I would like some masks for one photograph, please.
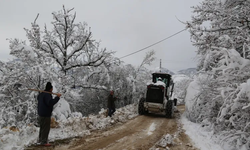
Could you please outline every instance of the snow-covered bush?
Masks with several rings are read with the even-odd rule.
[[[216,89],[216,83],[214,83],[212,78],[210,76],[202,74],[199,74],[199,76],[196,76],[192,82],[189,85],[187,89],[187,93],[185,98],[186,106],[187,116],[190,120],[194,122],[203,123],[210,126],[212,124],[206,124],[208,120],[210,122],[215,122],[215,120],[219,112],[220,105],[217,103],[221,101],[220,96],[220,95]]]
[[[204,125],[208,125],[216,131],[214,133],[221,135],[222,143],[225,146],[226,141],[230,144],[235,146],[235,149],[250,149],[249,138],[249,112],[248,108],[249,100],[247,89],[248,89],[248,81],[250,78],[250,37],[249,33],[250,29],[248,26],[250,7],[250,1],[246,0],[225,1],[209,0],[205,0],[198,6],[194,7],[194,12],[196,15],[192,17],[192,21],[186,23],[191,35],[192,41],[197,48],[198,60],[199,58],[198,69],[199,73],[207,77],[200,79],[195,82],[199,87],[198,95],[193,100],[192,107],[188,107],[189,115],[191,120],[202,123]]]

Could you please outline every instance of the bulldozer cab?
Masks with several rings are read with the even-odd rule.
[[[169,87],[171,83],[172,79],[171,81],[171,75],[164,73],[153,73],[152,76],[152,81],[155,83],[160,80],[165,83],[166,87]]]
[[[168,98],[172,96],[173,92],[174,85],[173,83],[172,76],[170,74],[164,73],[153,73],[152,76],[152,80],[155,84],[157,81],[163,81],[161,82],[165,83],[165,88],[166,86],[165,91],[165,96]]]

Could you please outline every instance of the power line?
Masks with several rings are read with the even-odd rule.
[[[178,34],[186,30],[187,29],[184,29],[180,31],[175,33],[175,34],[172,35],[157,42],[146,47],[132,53],[131,53],[119,58],[120,59],[124,58],[139,52],[144,50],[155,45],[160,43]]]

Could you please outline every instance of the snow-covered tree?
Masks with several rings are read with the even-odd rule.
[[[35,88],[43,90],[47,81],[52,81],[54,89],[64,93],[63,98],[69,101],[73,105],[83,100],[76,92],[82,91],[74,88],[79,87],[99,88],[102,83],[97,81],[91,82],[90,78],[94,76],[102,76],[104,65],[111,64],[116,64],[118,59],[114,58],[112,55],[114,52],[99,48],[100,43],[92,39],[92,35],[88,28],[86,23],[75,23],[76,13],[71,13],[73,9],[67,10],[63,7],[62,11],[52,13],[54,21],[52,23],[53,27],[51,31],[45,26],[44,31],[41,31],[39,26],[36,21],[38,17],[35,20],[31,25],[31,29],[25,29],[29,42],[27,45],[25,41],[17,39],[9,39],[10,43],[10,54],[16,57],[14,61],[4,64],[1,70],[3,78],[2,80],[1,93],[5,94],[5,96],[10,98],[5,100],[4,104],[8,111],[11,110],[16,114],[15,109],[25,106],[25,115],[30,114],[30,110],[34,110],[36,113],[36,97],[37,93],[29,91],[26,88]],[[32,107],[26,104],[32,102]],[[27,121],[28,117],[23,119]]]
[[[29,42],[18,39],[9,39],[10,45],[10,54],[16,57],[13,61],[6,63],[1,63],[0,95],[1,97],[0,102],[1,112],[0,117],[3,121],[0,122],[0,126],[15,125],[17,126],[36,122],[37,100],[37,92],[26,90],[29,88],[34,88],[44,90],[47,81],[52,82],[54,91],[62,93],[61,99],[68,102],[72,111],[81,112],[84,116],[93,113],[97,113],[102,108],[106,108],[108,94],[111,89],[115,91],[116,96],[120,98],[117,102],[117,107],[121,107],[135,102],[139,94],[143,89],[139,87],[144,87],[146,76],[151,76],[143,66],[149,64],[153,59],[154,51],[147,54],[141,66],[137,69],[131,65],[124,65],[120,63],[119,59],[113,56],[114,52],[100,48],[100,43],[93,40],[90,30],[86,23],[75,23],[76,13],[72,13],[73,9],[68,10],[64,8],[60,11],[52,13],[53,18],[51,31],[46,25],[43,31],[37,23],[39,14],[31,24],[31,29],[25,29]],[[137,89],[135,94],[133,89]],[[57,119],[61,117],[56,116]]]
[[[199,60],[198,69],[201,73],[210,75],[207,82],[203,82],[204,91],[203,89],[198,102],[199,104],[194,109],[199,110],[196,115],[200,114],[200,122],[207,120],[211,123],[216,131],[224,131],[228,134],[234,136],[239,136],[239,139],[230,141],[231,143],[237,142],[237,148],[244,145],[245,146],[250,144],[249,142],[245,142],[250,136],[247,132],[249,128],[249,123],[250,117],[246,113],[250,111],[248,107],[243,107],[250,103],[248,95],[246,91],[246,86],[250,77],[250,48],[250,38],[249,34],[250,29],[249,25],[250,19],[249,20],[250,10],[250,1],[246,0],[222,1],[218,0],[205,0],[198,6],[194,7],[194,12],[196,15],[192,17],[192,21],[186,23],[191,35],[192,41],[197,48],[197,52]],[[208,115],[202,115],[202,112],[207,112],[212,112]]]

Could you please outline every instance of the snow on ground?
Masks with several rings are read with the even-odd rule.
[[[137,116],[137,105],[133,104],[118,109],[111,118],[106,116],[106,110],[104,109],[101,110],[98,115],[89,115],[88,117],[84,117],[79,113],[72,113],[69,118],[59,121],[59,128],[52,128],[49,136],[49,140],[52,141],[59,139],[64,139],[73,137],[77,137],[91,134],[91,131],[100,129],[104,129],[116,123],[122,123]],[[0,129],[0,150],[8,150],[12,149],[19,150],[28,145],[36,143],[38,135],[39,129],[33,125],[29,125],[20,129],[9,130],[10,127]],[[207,130],[200,125],[189,121],[188,120],[184,113],[179,121],[183,124],[183,128],[186,130],[186,134],[191,138],[196,147],[202,150],[223,150],[220,145],[216,142],[216,138],[211,131]],[[172,143],[172,141],[178,134],[177,132],[175,135],[171,135],[167,134],[158,142],[158,145],[166,145]],[[156,124],[153,122],[146,132],[150,136],[155,130]]]
[[[194,123],[190,121],[185,117],[185,112],[181,117],[181,121],[183,125],[183,129],[187,132],[185,132],[191,139],[195,146],[201,150],[225,150],[215,141],[219,141],[213,135],[212,131],[206,130],[207,129],[200,126],[202,125]]]
[[[201,125],[192,122],[187,119],[185,114],[184,112],[178,120],[178,130],[173,134],[172,135],[168,134],[164,135],[150,150],[157,150],[159,149],[155,147],[158,146],[166,149],[167,145],[176,144],[174,141],[177,137],[178,139],[180,135],[180,133],[184,131],[190,138],[192,142],[195,147],[201,150],[226,150],[228,149],[224,149],[217,143],[218,139],[213,135],[213,133],[205,128],[201,127]],[[187,143],[191,145],[193,144]]]
[[[149,128],[147,134],[148,135],[154,134],[153,133],[154,130],[155,132],[155,128],[156,124],[154,123],[152,123]]]
[[[64,120],[58,122],[60,127],[56,128],[51,128],[49,136],[49,141],[54,141],[58,139],[64,139],[73,137],[77,137],[91,134],[91,131],[106,128],[116,123],[120,122],[122,123],[137,116],[138,114],[137,109],[137,105],[131,104],[117,110],[112,117],[106,117],[106,113],[103,108],[98,115],[90,115],[87,117],[83,117],[78,113],[72,113],[70,117]],[[36,143],[38,138],[39,128],[33,125],[29,125],[20,129],[8,127],[0,129],[0,150],[11,150],[9,149],[17,150],[22,150],[25,146]]]
[[[116,123],[120,122],[124,122],[137,116],[137,105],[128,105],[128,106],[118,109],[117,110],[112,118],[105,116],[105,111],[103,108],[98,115],[91,115],[87,117],[83,117],[75,114],[71,117],[66,120],[59,122],[59,128],[52,128],[49,136],[50,142],[59,139],[64,139],[72,137],[77,137],[91,134],[91,131],[99,129],[103,129]],[[18,131],[12,131],[7,128],[0,129],[0,149],[3,150],[15,149],[16,150],[22,149],[24,146],[36,143],[38,135],[39,130],[40,129],[32,125],[24,127]],[[196,147],[202,150],[223,150],[217,142],[216,144],[216,139],[213,135],[212,132],[208,131],[203,128],[198,124],[188,121],[184,113],[180,120],[183,125],[183,127],[186,131],[186,133],[192,140]],[[177,135],[172,135],[166,134],[158,143],[158,145],[162,145],[163,147],[173,142],[173,138]],[[146,132],[149,136],[154,132],[156,124],[153,122]]]
[[[196,147],[202,150],[223,150],[222,146],[217,142],[220,141],[215,135],[213,130],[207,127],[207,128],[201,126],[201,124],[194,123],[190,121],[187,119],[188,113],[188,111],[192,110],[195,102],[197,100],[197,96],[199,93],[201,88],[200,87],[198,83],[198,76],[197,78],[196,78],[189,84],[185,98],[185,113],[182,114],[181,118],[181,122],[183,125],[183,129],[187,132],[185,132],[192,140]],[[233,149],[228,147],[228,149]],[[203,75],[199,76],[202,77],[202,76]]]

